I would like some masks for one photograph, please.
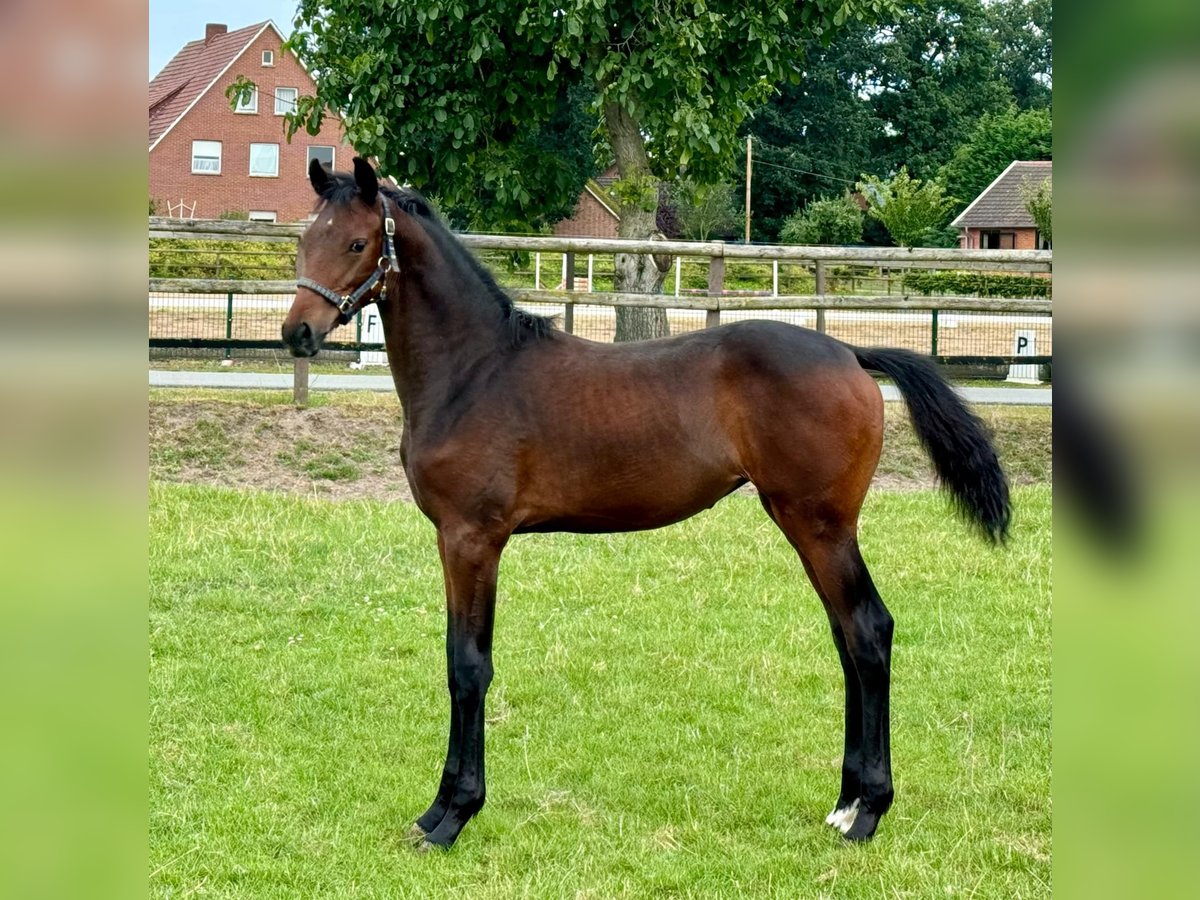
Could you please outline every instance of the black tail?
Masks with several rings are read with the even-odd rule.
[[[1009,486],[985,426],[970,410],[941,376],[930,359],[909,351],[896,349],[853,349],[863,368],[880,372],[893,379],[907,404],[917,436],[931,458],[938,477],[950,493],[960,514],[980,527],[988,538],[998,542],[1006,538],[1011,516]]]

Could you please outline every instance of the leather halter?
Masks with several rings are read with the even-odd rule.
[[[382,229],[383,233],[382,254],[373,273],[351,293],[342,295],[309,278],[297,278],[297,286],[307,288],[334,305],[339,311],[339,324],[346,325],[358,311],[369,304],[386,298],[386,275],[392,271],[400,271],[394,240],[395,223],[388,200],[381,194],[383,209]],[[368,297],[369,293],[382,281],[382,287],[377,297]]]

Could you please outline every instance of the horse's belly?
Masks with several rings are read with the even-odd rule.
[[[565,491],[556,502],[540,502],[534,496],[522,511],[516,532],[539,532],[560,531],[582,533],[602,533],[646,530],[665,526],[684,520],[710,507],[746,482],[745,477],[729,475],[700,482],[681,483],[662,476],[631,491],[630,485],[619,480],[609,484],[595,484],[582,491]]]

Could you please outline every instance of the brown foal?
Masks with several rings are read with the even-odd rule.
[[[378,303],[393,377],[403,410],[402,460],[418,507],[436,526],[447,594],[446,657],[451,710],[447,756],[435,800],[416,823],[426,846],[450,846],[485,802],[484,701],[493,674],[491,654],[498,560],[511,534],[535,531],[613,532],[657,528],[695,515],[749,481],[757,488],[763,507],[794,548],[828,615],[845,680],[845,736],[840,795],[826,821],[851,840],[870,839],[893,800],[888,719],[892,622],[859,551],[856,522],[882,448],[883,402],[868,368],[893,378],[907,402],[918,435],[960,511],[994,541],[1004,538],[1010,518],[1008,485],[986,431],[925,358],[903,350],[854,348],[814,331],[776,322],[747,321],[654,341],[616,345],[595,343],[556,331],[549,321],[520,311],[415,193],[379,185],[371,165],[357,158],[353,175],[330,173],[314,161],[309,174],[320,204],[298,247],[298,293],[282,328],[284,341],[298,357],[314,355],[327,334],[367,303]]]

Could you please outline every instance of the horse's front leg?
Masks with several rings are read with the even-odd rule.
[[[422,848],[451,846],[467,822],[483,807],[486,796],[484,756],[484,700],[493,675],[491,654],[498,560],[508,535],[498,536],[470,528],[442,528],[439,532],[447,589],[447,662],[452,714],[448,757],[437,799],[417,825],[428,832]],[[440,814],[440,820],[435,823],[431,820]]]

